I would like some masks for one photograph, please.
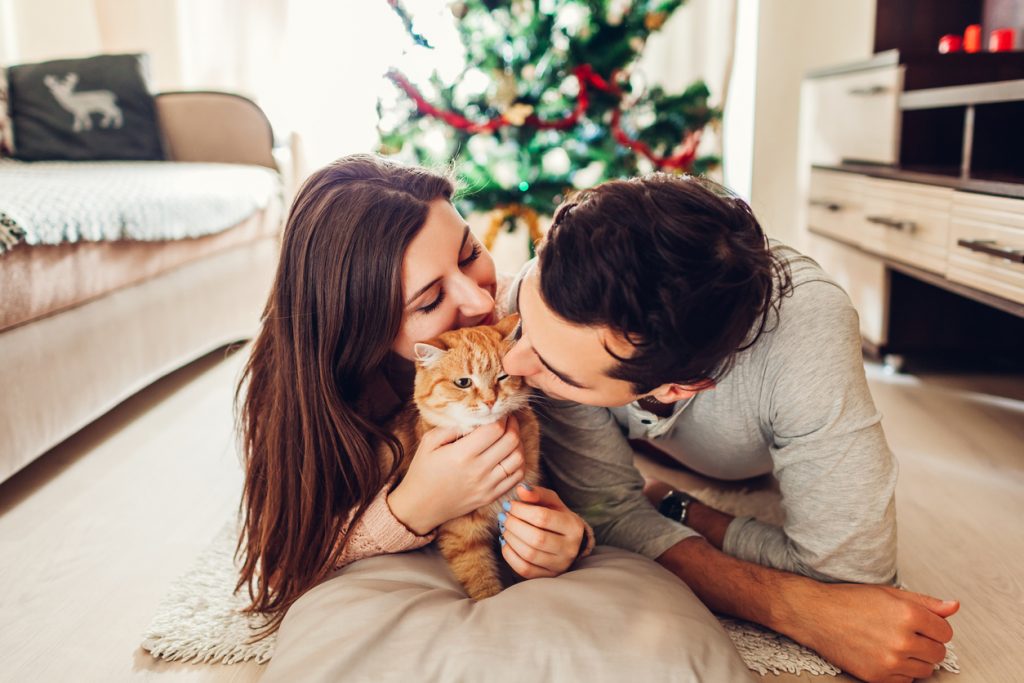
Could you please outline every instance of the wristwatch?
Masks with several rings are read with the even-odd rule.
[[[672,490],[665,495],[658,506],[658,510],[661,514],[682,524],[686,524],[690,503],[696,499],[684,492]]]

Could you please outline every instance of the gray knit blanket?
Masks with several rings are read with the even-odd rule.
[[[145,241],[170,240],[198,237],[226,230],[267,205],[282,190],[278,174],[269,168],[247,165],[158,161],[26,162],[5,159],[0,161],[0,255],[21,243],[33,245],[86,241],[140,240]]]

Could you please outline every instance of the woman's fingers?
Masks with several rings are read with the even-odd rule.
[[[489,424],[478,427],[457,441],[459,447],[464,449],[468,452],[476,454],[483,452],[497,443],[508,433],[507,423],[510,418],[505,418]],[[518,428],[514,431],[518,436]]]
[[[509,515],[534,528],[567,537],[575,537],[577,544],[580,539],[580,528],[576,514],[566,510],[557,510],[520,501],[510,501]]]
[[[505,434],[496,441],[479,455],[479,465],[487,471],[491,470],[498,465],[519,448],[520,444],[518,433],[508,429]]]
[[[452,427],[435,427],[424,434],[420,444],[427,444],[430,450],[435,450],[458,439],[458,431]]]
[[[506,530],[502,547],[502,554],[508,564],[516,573],[525,578],[552,577],[559,573],[542,565],[546,561],[558,560],[556,557],[530,547],[520,539]]]
[[[568,508],[553,489],[540,486],[534,486],[529,488],[524,487],[520,494],[520,499],[528,503],[540,505],[556,509],[568,510]]]
[[[505,534],[510,533],[530,547],[546,553],[557,554],[563,548],[565,536],[557,533],[538,528],[516,517],[508,515],[504,521]]]
[[[522,470],[517,470],[506,476],[499,473],[499,477],[491,487],[491,502],[507,495],[517,484],[523,480],[524,475]]]

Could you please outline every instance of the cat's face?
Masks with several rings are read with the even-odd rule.
[[[417,372],[415,382],[414,399],[423,417],[434,426],[454,427],[463,433],[494,421],[527,405],[529,389],[520,377],[506,375],[501,360],[510,343],[508,338],[518,322],[518,316],[508,316],[493,326],[480,326],[449,331],[428,342],[414,345]]]

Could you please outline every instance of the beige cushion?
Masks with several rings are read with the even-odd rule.
[[[488,681],[579,681],[589,683],[635,681],[744,681],[752,678],[718,621],[681,581],[653,561],[620,549],[600,545],[577,569],[554,579],[534,579],[513,585],[494,598],[475,603],[467,599],[435,548],[364,559],[340,570],[296,601],[284,619],[274,655],[260,682],[365,681]]]

